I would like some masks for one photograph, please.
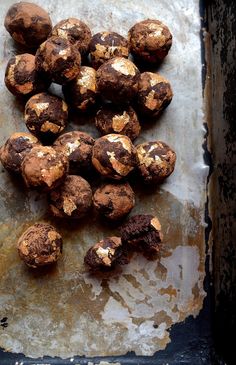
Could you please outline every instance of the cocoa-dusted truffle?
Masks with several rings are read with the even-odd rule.
[[[153,142],[148,142],[141,144],[137,146],[138,162],[138,168],[142,178],[146,183],[160,183],[171,174],[174,170],[176,159],[176,154],[166,143],[159,141],[155,141]]]
[[[142,215],[136,215],[130,218],[121,226],[120,231],[123,244],[128,245],[132,250],[142,251],[146,255],[154,255],[160,250],[160,246],[163,239],[163,235],[161,231],[161,225],[157,217],[150,215],[140,214]]]
[[[136,113],[132,107],[128,106],[125,108],[108,105],[102,107],[97,113],[95,118],[95,122],[96,126],[100,132],[104,135],[112,133],[116,133],[128,136],[132,141],[139,135],[141,129],[139,121]]]
[[[82,21],[78,19],[74,18],[70,18],[62,20],[53,27],[51,35],[56,36],[67,39],[71,44],[75,44],[82,56],[86,54],[88,50],[90,39],[91,41],[92,34],[91,36],[91,31],[87,25]]]
[[[135,202],[135,196],[133,191],[131,187],[128,183],[122,183],[118,184],[113,183],[109,183],[103,185],[96,190],[94,194],[93,199],[94,205],[97,211],[103,216],[111,220],[119,220],[125,216],[131,211],[134,206]]]
[[[96,140],[93,149],[92,162],[94,166],[101,175],[114,179],[120,179],[126,176],[133,170],[137,163],[136,150],[131,141],[127,136],[116,134],[109,134]]]
[[[43,75],[36,71],[35,64],[35,56],[27,53],[19,55],[13,56],[9,61],[5,73],[5,84],[8,89],[13,95],[18,96],[29,96],[36,93],[46,90],[50,85],[50,81],[46,79]]]
[[[123,57],[128,58],[129,53],[128,42],[124,37],[115,32],[110,32],[105,31],[94,34],[92,38],[89,47],[91,59],[92,66],[97,69],[99,67],[105,62],[110,59],[114,57]]]
[[[170,103],[172,99],[173,95],[172,89],[169,81],[159,74],[157,73],[145,72],[140,75],[138,84],[139,88],[137,95],[136,102],[136,106],[139,112],[145,116],[150,117],[155,117],[159,115]]]
[[[81,111],[86,111],[90,109],[95,105],[97,97],[96,76],[96,72],[92,67],[82,66],[79,73],[77,77],[70,82],[63,86],[63,91],[66,101],[75,108]]]
[[[51,95],[47,93],[40,93],[31,97],[26,104],[24,117],[27,128],[35,135],[40,139],[47,139],[49,140],[54,139],[63,131],[67,124],[68,114],[68,108],[66,103],[60,98],[56,96]]]
[[[26,46],[30,48],[37,48],[42,42],[46,40],[52,28],[51,20],[47,12],[39,6],[33,3],[23,2],[19,2],[12,5],[7,12],[4,24],[6,29],[10,34],[15,41]]]
[[[122,255],[122,243],[120,237],[109,237],[104,239],[97,243],[89,249],[84,258],[84,262],[89,266],[91,270],[95,271],[104,269],[105,268],[112,268],[116,263]]]
[[[128,34],[128,38],[130,50],[139,60],[151,63],[155,63],[163,60],[166,56],[172,44],[172,35],[169,29],[165,24],[158,20],[152,20],[148,19],[140,22],[136,24],[129,30]]]
[[[0,150],[0,160],[3,166],[8,170],[17,173],[21,171],[21,165],[24,158],[30,151],[33,147],[41,145],[37,138],[30,134],[22,132],[18,132],[11,135],[5,143]]]
[[[72,175],[68,175],[62,184],[54,190],[50,192],[49,197],[49,207],[52,214],[57,217],[62,218],[68,218],[77,219],[82,217],[88,213],[92,203],[92,192],[91,188],[89,184],[86,180],[79,176]]]
[[[98,90],[102,97],[115,103],[115,104],[124,103],[129,103],[135,95],[138,89],[138,81],[139,71],[137,67],[129,60],[125,58],[121,57],[116,57],[109,60],[99,67],[97,71],[97,86]]]
[[[20,258],[24,261],[26,265],[33,268],[37,268],[55,263],[59,258],[62,252],[62,237],[56,230],[53,226],[45,223],[36,223],[28,228],[22,235],[18,241],[18,251]]]
[[[67,39],[53,36],[40,45],[36,53],[36,68],[38,71],[45,72],[48,77],[54,82],[60,84],[64,84],[73,79],[79,74],[81,59],[80,53],[75,43],[73,46]]]
[[[54,188],[59,185],[63,181],[68,170],[68,159],[66,155],[60,151],[56,151],[54,148],[46,146],[33,147],[30,152],[26,155],[22,163],[22,175],[27,186],[33,188],[39,188],[45,190],[49,190]]]
[[[68,132],[63,134],[55,141],[53,146],[57,149],[58,148],[63,148],[65,153],[68,157],[70,166],[69,170],[71,174],[85,173],[90,171],[92,163],[92,149],[95,141],[90,135],[84,132],[77,131]]]

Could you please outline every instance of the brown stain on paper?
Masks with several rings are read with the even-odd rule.
[[[0,337],[1,345],[9,347],[9,351],[19,350],[27,355],[40,356],[44,354],[57,355],[64,357],[83,353],[83,345],[87,344],[86,353],[92,356],[97,354],[116,355],[124,353],[123,343],[130,343],[137,354],[148,353],[164,348],[169,341],[168,329],[174,323],[185,318],[187,313],[197,313],[204,296],[201,285],[202,275],[202,267],[198,264],[195,272],[183,273],[181,278],[178,258],[170,262],[174,252],[180,248],[184,259],[184,247],[194,256],[204,257],[204,247],[198,247],[192,243],[194,234],[196,244],[203,241],[203,229],[199,223],[200,218],[194,208],[182,204],[169,193],[162,191],[154,195],[152,213],[158,215],[163,226],[165,236],[162,254],[158,261],[151,262],[139,255],[135,255],[130,264],[119,269],[111,274],[102,274],[97,277],[86,272],[83,263],[83,257],[90,244],[113,232],[107,226],[104,231],[96,220],[73,226],[73,235],[70,227],[57,225],[64,239],[63,256],[51,270],[38,273],[25,267],[18,257],[16,250],[16,242],[22,231],[32,224],[35,218],[25,223],[25,213],[20,216],[13,232],[11,228],[14,220],[1,225],[0,232],[5,238],[1,248],[0,261],[1,292],[0,301],[3,315],[9,317],[9,325]],[[146,214],[150,209],[149,196],[137,191],[139,201],[134,213],[141,211]],[[185,237],[179,219],[183,219],[185,212],[194,216],[192,231]],[[188,275],[193,276],[199,275],[196,280],[192,277],[194,284],[185,291],[181,286]],[[173,281],[170,276],[171,265],[180,274]],[[148,331],[150,335],[143,337],[144,331]],[[111,338],[114,342],[111,348]],[[143,347],[139,348],[142,341]],[[28,340],[34,337],[34,341]],[[157,328],[153,327],[157,323]]]

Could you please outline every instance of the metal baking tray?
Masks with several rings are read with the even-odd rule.
[[[166,182],[153,191],[147,191],[133,183],[138,202],[131,214],[140,212],[156,214],[160,218],[165,236],[163,253],[159,261],[149,261],[138,255],[118,272],[100,277],[91,276],[83,269],[83,255],[90,245],[108,234],[116,232],[116,228],[103,225],[92,218],[75,224],[59,224],[47,215],[45,195],[26,190],[22,182],[1,169],[0,180],[0,365],[53,364],[67,365],[120,364],[236,364],[236,358],[230,330],[235,330],[235,252],[233,245],[235,183],[233,179],[235,136],[233,125],[235,113],[235,85],[236,77],[234,52],[236,8],[233,1],[228,1],[226,6],[222,0],[207,3],[196,0],[179,0],[175,2],[164,0],[94,0],[89,2],[84,0],[53,1],[37,0],[50,14],[54,24],[64,18],[72,16],[86,21],[94,33],[101,30],[114,30],[124,35],[135,22],[148,18],[157,18],[169,25],[174,37],[173,47],[158,71],[170,80],[174,91],[174,99],[162,116],[154,123],[143,122],[143,131],[137,142],[155,139],[164,140],[177,151],[177,163],[175,172]],[[53,270],[32,274],[18,258],[15,246],[18,236],[33,222],[46,220],[56,225],[64,238],[64,256]],[[0,139],[1,145],[12,132],[25,130],[22,116],[24,105],[14,98],[6,89],[3,81],[6,64],[11,55],[22,52],[12,41],[3,26],[4,15],[14,0],[1,0],[0,12],[2,21],[0,28]],[[94,136],[98,136],[92,119],[73,116],[68,129],[86,130]],[[61,94],[60,88],[53,85],[52,92]]]

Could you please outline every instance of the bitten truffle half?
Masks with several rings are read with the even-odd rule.
[[[51,37],[41,44],[36,53],[36,69],[41,72],[44,72],[47,76],[50,79],[54,82],[60,84],[64,84],[73,79],[79,74],[81,61],[81,56],[76,44],[72,45],[67,39],[59,37]]]
[[[62,20],[54,26],[50,35],[60,37],[68,40],[71,44],[75,44],[82,56],[86,55],[88,51],[89,45],[92,35],[91,36],[91,31],[87,25],[82,21],[78,19],[74,18],[70,18]]]
[[[94,206],[99,214],[104,217],[108,219],[113,221],[122,219],[124,217],[131,211],[135,204],[135,196],[134,192],[129,183],[108,183],[104,184],[96,190],[94,194],[93,199]]]
[[[176,158],[176,153],[165,143],[161,141],[156,141],[152,142],[148,142],[141,144],[137,146],[138,164],[138,169],[142,179],[146,183],[154,184],[163,182],[167,177],[171,175],[174,170],[175,166]]]
[[[137,92],[138,88],[138,81],[139,71],[137,67],[129,60],[123,57],[115,57],[101,65],[97,71],[97,85],[98,91],[104,99],[108,100],[116,104],[127,104],[133,99]]]
[[[137,109],[141,114],[148,117],[152,117],[152,118],[157,116],[169,105],[171,101],[173,96],[173,92],[169,81],[159,74],[150,72],[145,72],[140,75],[138,83],[138,90],[137,97],[135,101]]]
[[[54,150],[54,148],[46,146],[33,147],[30,152],[26,155],[22,163],[22,175],[26,184],[30,188],[36,188],[47,191],[56,187],[62,183],[68,171],[69,164],[67,156],[63,152]]]
[[[4,23],[6,29],[10,34],[15,41],[29,48],[37,48],[40,44],[46,40],[52,28],[51,20],[47,12],[39,6],[33,3],[23,2],[19,2],[12,5],[7,12]]]
[[[32,135],[28,133],[18,132],[11,135],[5,143],[0,149],[0,160],[3,166],[9,171],[17,173],[21,172],[21,168],[22,162],[25,156],[30,152],[32,148],[36,146],[40,146],[40,143],[37,138]]]
[[[31,54],[26,53],[19,55],[13,56],[9,61],[6,68],[5,75],[5,84],[8,89],[13,95],[18,96],[30,96],[39,92],[44,91],[49,87],[50,81],[46,79],[45,75],[42,74],[36,71],[35,64],[35,56]]]
[[[108,134],[115,133],[128,136],[132,141],[137,138],[140,132],[141,128],[138,118],[137,114],[131,106],[124,108],[116,106],[108,105],[102,107],[97,113],[95,118],[95,122],[96,126],[100,132],[100,133],[104,135]]]
[[[70,82],[63,86],[63,91],[66,101],[76,109],[83,112],[88,111],[95,106],[97,98],[96,74],[96,72],[92,67],[82,66],[79,73],[77,77]]]
[[[95,140],[88,134],[84,132],[77,131],[73,131],[69,132],[63,134],[57,138],[53,145],[54,149],[63,149],[64,153],[65,153],[69,160],[69,170],[70,174],[85,174],[91,171],[92,167],[92,151]]]
[[[85,256],[84,261],[92,271],[95,271],[112,268],[117,262],[122,255],[123,254],[121,238],[119,237],[109,237],[102,240],[89,249]]]
[[[137,164],[137,159],[136,150],[131,141],[127,136],[116,134],[110,134],[100,138],[96,140],[93,148],[92,161],[93,165],[101,175],[114,179],[118,180],[123,178],[127,176],[134,168]]]
[[[50,192],[49,197],[49,207],[52,214],[57,217],[62,218],[66,218],[77,219],[82,217],[88,213],[90,209],[92,202],[92,192],[91,188],[89,184],[86,180],[79,176],[72,175],[68,175],[60,186]]]
[[[145,255],[150,256],[154,255],[160,251],[160,247],[163,239],[163,235],[161,231],[161,225],[157,217],[151,215],[141,214],[130,217],[120,228],[120,231],[123,244],[128,246],[131,250],[140,251]]]
[[[26,265],[32,268],[37,268],[55,263],[57,262],[62,252],[62,244],[63,244],[61,235],[58,233],[54,227],[48,224],[44,223],[36,223],[28,228],[22,235],[19,239],[17,245],[20,258],[24,261]]]
[[[36,136],[40,139],[45,140],[53,140],[63,131],[67,124],[68,114],[68,108],[66,103],[60,98],[56,96],[51,95],[47,93],[40,93],[31,97],[26,104],[24,117],[26,125],[30,132]]]
[[[165,24],[158,20],[152,20],[148,19],[140,22],[136,24],[129,30],[128,35],[129,46],[131,52],[138,60],[147,62],[152,63],[157,63],[161,61],[165,58],[169,51],[171,47],[172,43],[172,35],[169,29]]]
[[[128,58],[129,53],[128,42],[125,38],[118,34],[119,33],[113,32],[104,31],[95,34],[92,38],[89,47],[92,66],[96,69],[102,65],[105,62],[114,57],[123,57]]]

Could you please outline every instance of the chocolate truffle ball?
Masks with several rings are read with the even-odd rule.
[[[122,255],[122,243],[120,237],[109,237],[102,240],[89,249],[84,258],[84,262],[89,266],[91,270],[95,271],[100,270],[107,268],[112,268],[117,262]]]
[[[66,101],[72,106],[77,109],[81,111],[87,111],[95,105],[97,96],[96,76],[96,72],[92,67],[82,66],[79,73],[77,77],[70,82],[63,86],[63,91]]]
[[[130,50],[134,56],[136,56],[139,60],[151,63],[156,63],[163,60],[166,56],[172,44],[172,35],[168,27],[164,24],[158,20],[152,20],[148,19],[140,22],[136,24],[129,30],[128,34],[128,38]]]
[[[35,56],[26,53],[19,55],[13,56],[9,61],[5,73],[5,84],[8,89],[13,95],[18,96],[29,96],[47,89],[51,83],[43,75],[36,71],[35,64]]]
[[[52,28],[51,20],[47,12],[39,6],[33,3],[21,2],[12,5],[7,12],[4,23],[5,28],[10,34],[15,41],[26,46],[30,48],[37,48],[42,42],[46,40]]]
[[[24,158],[31,149],[36,146],[40,146],[38,139],[31,134],[22,132],[18,132],[11,135],[5,143],[0,150],[0,160],[3,166],[8,170],[17,173],[21,171],[21,165]]]
[[[80,53],[75,43],[73,46],[67,39],[59,37],[50,37],[50,38],[40,45],[36,53],[36,68],[38,71],[45,72],[48,77],[54,82],[60,84],[64,84],[73,79],[79,74],[81,59]]]
[[[52,214],[57,217],[62,218],[66,218],[77,219],[82,217],[88,213],[90,209],[92,202],[92,192],[91,188],[89,184],[86,180],[79,176],[73,175],[68,175],[62,184],[54,190],[50,192],[49,197],[49,207]]]
[[[112,133],[116,133],[128,136],[132,141],[139,135],[141,127],[136,113],[131,106],[127,106],[125,109],[117,106],[117,107],[111,105],[107,105],[102,107],[97,113],[95,118],[95,122],[96,126],[100,132],[104,135]]]
[[[122,241],[122,243],[128,245],[132,250],[142,251],[145,255],[149,255],[156,254],[160,250],[160,246],[163,239],[163,235],[161,231],[161,225],[157,217],[150,215],[140,214],[142,215],[136,215],[128,219],[128,221],[123,224],[120,229]]]
[[[172,89],[170,83],[163,77],[157,73],[145,72],[140,75],[138,85],[139,90],[137,94],[136,103],[137,108],[140,113],[148,117],[155,117],[163,111],[170,103],[172,99],[173,95]]]
[[[129,60],[125,58],[121,57],[115,57],[104,63],[97,71],[97,85],[98,91],[102,96],[104,98],[111,101],[116,104],[123,103],[129,103],[136,94],[138,89],[138,81],[139,71],[137,67]]]
[[[159,141],[155,141],[153,142],[148,142],[141,144],[137,146],[138,162],[139,160],[138,167],[141,176],[145,183],[160,183],[171,174],[174,170],[176,159],[176,154],[168,145],[163,142]]]
[[[137,163],[137,159],[136,150],[131,141],[127,136],[116,134],[110,134],[100,138],[96,140],[93,148],[92,161],[94,166],[101,175],[114,179],[120,179],[126,176],[133,170]]]
[[[77,131],[68,132],[63,134],[55,141],[53,146],[60,149],[64,149],[64,153],[68,156],[69,162],[70,167],[69,168],[70,174],[77,174],[89,172],[91,168],[92,164],[92,149],[95,141],[90,135],[84,132]]]
[[[82,56],[86,54],[88,50],[90,41],[92,36],[89,27],[82,21],[78,19],[74,18],[70,18],[62,20],[53,27],[51,35],[53,36],[57,36],[68,40],[71,44],[75,44]]]
[[[89,47],[91,59],[92,66],[97,69],[99,67],[105,62],[110,59],[114,57],[123,57],[128,58],[129,53],[128,42],[124,37],[115,32],[108,32],[104,31],[96,34],[92,37]]]
[[[56,151],[54,148],[46,146],[39,146],[31,149],[31,151],[27,154],[23,160],[22,165],[22,175],[27,186],[33,188],[38,188],[44,190],[48,190],[53,189],[61,183],[62,183],[65,177],[68,170],[68,159],[65,154],[60,151]]]
[[[66,103],[60,98],[56,96],[51,95],[47,93],[40,93],[31,97],[26,104],[24,117],[26,125],[30,132],[35,135],[40,139],[45,140],[53,140],[63,131],[67,124],[68,114],[68,108]]]
[[[18,241],[18,251],[20,258],[24,261],[26,265],[33,268],[37,268],[55,263],[59,258],[62,252],[62,237],[56,230],[53,226],[45,223],[36,223],[28,228],[22,235]]]
[[[131,187],[128,183],[122,183],[118,184],[112,183],[108,183],[110,184],[105,184],[98,188],[95,192],[93,198],[93,202],[96,209],[102,216],[111,220],[119,220],[125,216],[131,211],[135,204],[135,196],[133,191]]]

